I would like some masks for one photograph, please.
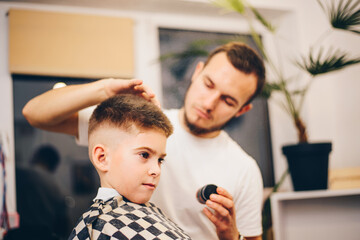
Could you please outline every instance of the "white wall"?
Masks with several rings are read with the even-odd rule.
[[[360,165],[360,109],[357,105],[360,101],[360,97],[357,93],[360,88],[360,82],[358,78],[360,71],[360,67],[352,67],[351,69],[317,79],[311,90],[306,102],[304,120],[308,123],[310,139],[314,141],[327,140],[332,141],[334,146],[330,162],[330,167],[351,167]],[[160,72],[159,65],[156,61],[158,54],[158,43],[157,26],[228,32],[247,32],[247,26],[239,16],[203,15],[189,15],[185,13],[173,14],[116,10],[110,10],[95,8],[76,7],[22,3],[2,3],[0,6],[0,53],[7,53],[7,19],[4,14],[11,7],[16,7],[54,11],[59,11],[130,17],[135,18],[136,77],[142,79],[161,97]],[[327,25],[323,14],[315,1],[311,0],[294,0],[290,1],[278,0],[271,4],[267,1],[256,0],[254,5],[266,8],[268,15],[276,22],[281,23],[279,29],[280,35],[291,41],[291,46],[283,44],[278,40],[274,41],[265,34],[265,44],[271,52],[275,52],[275,46],[286,51],[286,55],[301,50],[305,52],[316,37]],[[15,211],[15,193],[13,167],[13,148],[12,83],[7,69],[7,54],[0,54],[0,103],[1,109],[0,130],[5,131],[10,138],[10,147],[11,153],[8,166],[9,196],[9,211]],[[270,103],[270,116],[276,180],[286,168],[286,162],[281,152],[281,145],[296,142],[296,133],[288,116],[272,103]],[[359,48],[358,39],[351,35],[346,35],[346,37],[334,36],[333,41],[334,45],[340,45],[351,52],[359,54]],[[284,69],[289,72],[293,71],[285,62]],[[291,188],[289,182],[284,188]]]
[[[7,61],[8,57],[7,38],[7,32],[8,28],[6,16],[6,10],[0,9],[0,56],[0,126],[0,141],[6,149],[6,154],[5,171],[6,169],[7,196],[6,200],[7,208],[9,213],[13,213],[16,209],[15,192],[14,181],[15,177],[14,172],[14,139],[13,116],[13,110],[12,81],[9,73],[8,72],[8,66]],[[0,206],[2,210],[3,188],[3,177],[2,172],[4,170],[0,167],[1,174],[0,183],[0,200],[1,198]]]

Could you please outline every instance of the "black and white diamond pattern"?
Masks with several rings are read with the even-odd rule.
[[[164,216],[160,209],[151,203],[141,204],[137,204],[130,202],[121,196],[117,196],[105,202],[97,199],[87,212],[82,215],[77,224],[70,235],[69,240],[123,240],[169,240],[180,239],[182,240],[191,239],[186,233],[173,222],[171,220]]]

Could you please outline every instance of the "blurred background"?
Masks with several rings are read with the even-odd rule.
[[[1,186],[6,185],[6,191],[2,188],[0,196],[4,196],[12,227],[19,224],[16,212],[21,211],[17,190],[22,186],[18,172],[35,168],[33,159],[40,147],[49,146],[55,150],[59,160],[54,170],[43,174],[55,184],[53,188],[63,201],[59,203],[65,210],[64,218],[69,219],[70,226],[63,226],[64,238],[81,214],[88,207],[96,193],[99,184],[98,179],[89,160],[86,147],[78,146],[74,138],[61,134],[51,133],[31,127],[20,112],[28,100],[54,87],[55,83],[75,84],[88,82],[107,77],[140,78],[155,91],[164,108],[177,108],[181,106],[185,92],[189,84],[191,73],[197,61],[205,60],[205,56],[186,59],[180,64],[172,58],[160,58],[167,55],[184,51],[193,43],[200,44],[204,50],[209,51],[225,41],[234,40],[244,41],[259,51],[251,37],[251,30],[245,17],[237,13],[226,11],[205,0],[108,0],[104,1],[88,0],[25,0],[21,1],[0,1],[0,106],[1,110],[0,129],[2,149],[6,154],[5,169],[6,173],[1,180]],[[357,105],[360,101],[359,65],[333,74],[321,76],[314,82],[304,103],[303,114],[308,127],[309,137],[311,142],[330,141],[333,145],[329,163],[330,170],[345,169],[355,170],[356,175],[360,166],[360,109]],[[253,110],[230,124],[226,130],[259,164],[266,187],[271,189],[288,167],[281,150],[283,145],[297,142],[296,132],[289,117],[274,101],[257,98]],[[270,1],[255,0],[249,1],[264,16],[277,27],[278,38],[273,38],[259,23],[254,26],[269,54],[281,58],[283,71],[288,75],[297,74],[290,63],[298,53],[307,54],[307,50],[326,28],[330,28],[321,7],[312,0],[276,0]],[[359,38],[348,33],[342,34],[335,33],[325,41],[325,46],[332,46],[340,42],[343,49],[355,56],[360,56]],[[283,191],[292,191],[291,181],[289,175],[282,186]],[[283,54],[276,55],[279,48]],[[273,77],[270,70],[268,78]]]

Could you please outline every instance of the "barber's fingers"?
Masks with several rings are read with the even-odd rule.
[[[217,190],[217,194],[211,194],[210,196],[210,200],[206,201],[206,205],[216,211],[219,215],[224,216],[222,217],[229,215],[227,214],[233,215],[235,211],[235,209],[232,195],[225,190],[224,188],[218,187]]]
[[[231,194],[225,189],[221,187],[218,187],[217,189],[217,193],[220,195],[232,200],[233,198]]]
[[[148,99],[148,100],[154,104],[158,107],[161,108],[161,106],[160,102],[155,95],[155,94],[149,97],[146,93],[143,93],[143,96]]]
[[[135,79],[125,80],[119,79],[123,81],[127,84],[127,88],[130,89],[134,88],[138,86],[141,86],[143,83],[143,81],[139,79]]]
[[[236,219],[235,215],[230,214],[228,211],[217,204],[208,200],[207,202],[207,206],[213,209],[215,211],[211,211],[206,206],[203,210],[203,212],[208,219],[214,224],[219,239],[237,239],[239,235],[236,224]]]
[[[217,190],[218,195],[214,194],[211,196],[210,197],[211,200],[217,202],[222,205],[232,213],[234,210],[234,204],[232,195],[225,189],[221,187],[218,187]]]
[[[151,98],[155,97],[155,95],[152,90],[151,88],[144,84],[140,84],[138,85],[134,85],[134,90],[138,93],[144,93],[147,94],[143,97]]]
[[[152,89],[147,86],[148,85],[143,84],[141,85],[139,85],[135,86],[135,90],[139,93],[141,93],[141,96],[147,100],[153,103],[159,107],[160,109],[161,107],[160,103],[155,94],[152,90]]]
[[[106,91],[108,98],[117,94],[126,93],[138,95],[160,107],[160,102],[159,102],[151,88],[144,84],[142,80],[138,79],[132,79],[128,80],[120,79],[114,79],[112,78],[108,79],[102,79],[105,83],[105,93]]]
[[[108,97],[111,97],[117,94],[125,93],[140,94],[145,91],[143,87],[142,88],[143,81],[139,79],[119,79],[109,78],[107,79],[102,79],[99,81],[103,83],[103,85],[104,89]]]
[[[138,79],[129,79],[131,80],[125,79],[121,79],[107,78],[109,79],[105,79],[101,80],[106,84],[104,86],[106,91],[110,97],[117,94],[124,93],[131,93],[131,92],[135,93],[135,91],[136,87],[141,86],[143,82],[142,80]]]
[[[211,200],[207,200],[206,202],[206,206],[208,206],[203,209],[203,212],[207,217],[215,226],[217,228],[217,232],[225,232],[229,230],[230,228],[232,232],[237,227],[233,227],[237,225],[236,224],[234,209],[234,205],[232,200],[226,197],[219,195],[215,194],[211,194],[210,199],[213,199]],[[210,209],[214,210],[212,211],[208,210]]]
[[[217,189],[217,194],[210,194],[210,200],[206,200],[206,206],[203,210],[203,212],[208,219],[215,225],[217,234],[220,239],[234,239],[239,235],[236,224],[236,220],[235,209],[232,195],[227,191],[223,188],[219,187]],[[209,210],[212,209],[212,211]]]

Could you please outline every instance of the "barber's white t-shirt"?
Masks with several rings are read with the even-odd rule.
[[[178,115],[180,110],[164,110],[174,127],[174,132],[167,141],[166,158],[162,167],[161,180],[151,199],[163,212],[195,240],[205,240],[218,239],[214,226],[201,211],[206,206],[199,203],[196,198],[196,190],[207,184],[214,184],[224,188],[233,196],[236,212],[236,221],[239,232],[245,236],[257,236],[262,234],[261,217],[263,185],[261,173],[257,164],[244,150],[223,131],[216,138],[199,138],[185,131],[180,124]],[[93,109],[88,109],[79,113],[79,144],[87,145],[87,123]]]

